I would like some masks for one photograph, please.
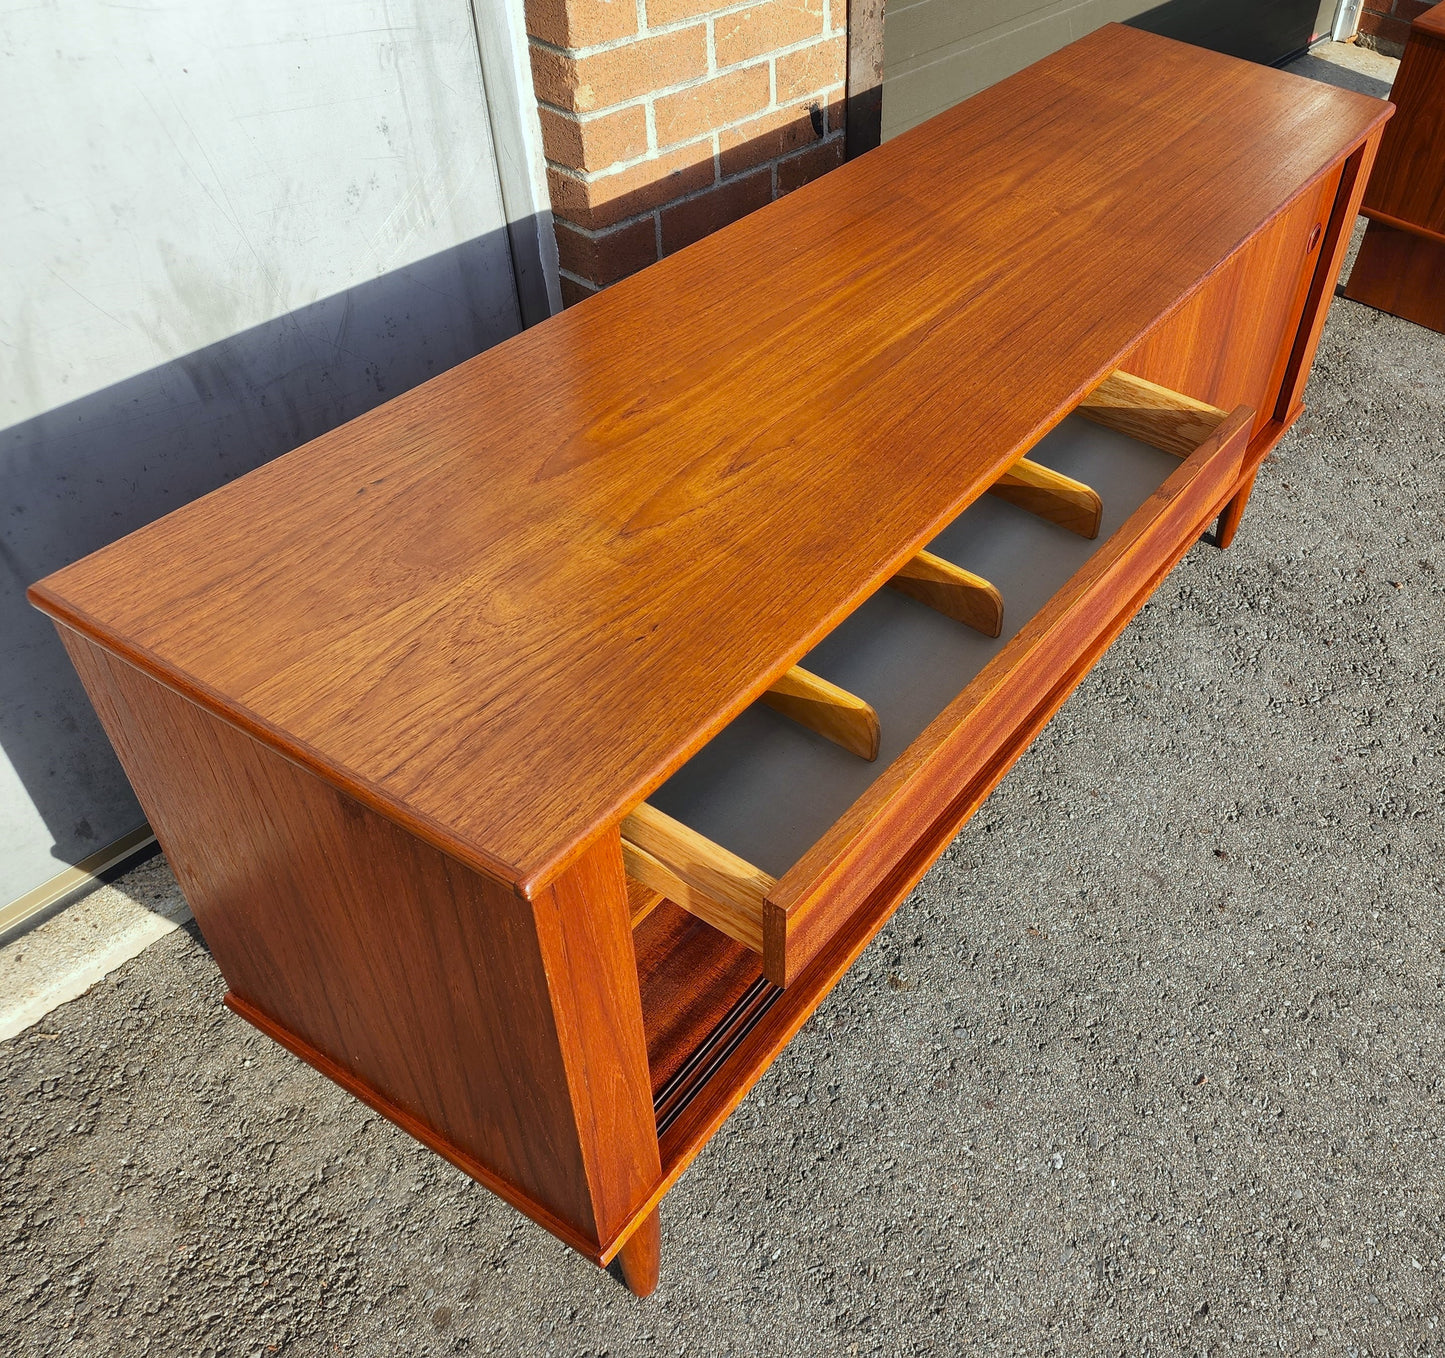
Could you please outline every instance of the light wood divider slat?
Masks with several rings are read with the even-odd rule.
[[[799,666],[793,666],[773,684],[759,701],[870,762],[876,760],[880,744],[880,726],[876,710],[863,699]]]
[[[634,930],[641,924],[664,899],[660,892],[630,877],[627,881],[628,908],[631,925]]]
[[[1182,458],[1190,455],[1226,419],[1226,411],[1120,370],[1116,370],[1076,409],[1079,415]]]
[[[1097,537],[1102,517],[1102,500],[1091,487],[1026,458],[1021,458],[989,488],[989,492],[1089,539]]]
[[[628,877],[655,891],[757,953],[763,951],[763,910],[766,897],[776,880],[728,850],[645,802],[624,819],[621,827],[624,864]]]
[[[998,637],[1002,631],[1003,603],[1001,594],[991,582],[928,551],[921,551],[888,582],[892,588],[990,637]]]

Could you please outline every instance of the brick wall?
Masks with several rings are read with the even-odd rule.
[[[1409,33],[1410,26],[1414,19],[1432,7],[1439,0],[1365,0],[1358,31],[1374,45],[1393,55],[1400,55]]]
[[[565,301],[569,305],[786,193],[842,162],[847,0],[749,0],[526,0],[526,15]]]

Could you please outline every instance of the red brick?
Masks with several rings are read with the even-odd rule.
[[[775,63],[776,101],[780,104],[792,103],[808,95],[843,83],[846,73],[846,36],[840,36],[777,58]]]
[[[596,289],[562,275],[559,281],[562,300],[564,307],[569,307],[596,294]]]
[[[721,174],[725,177],[735,175],[755,165],[778,158],[820,141],[826,131],[822,104],[803,105],[768,112],[760,117],[721,132],[719,138]]]
[[[1397,51],[1402,49],[1409,36],[1410,24],[1404,20],[1388,16],[1383,16],[1367,11],[1361,15],[1360,31],[1373,37],[1382,44],[1387,45]]]
[[[647,152],[647,134],[645,110],[641,104],[582,120],[558,112],[548,106],[538,106],[545,155],[551,161],[580,172],[596,172],[618,162],[635,158]]]
[[[780,197],[807,183],[842,164],[844,159],[844,139],[840,136],[811,147],[779,161],[776,168],[776,196]]]
[[[846,131],[846,91],[841,87],[825,95],[827,101],[826,118],[828,134]]]
[[[770,167],[720,185],[716,188],[687,201],[662,210],[661,217],[663,255],[675,252],[768,203],[772,196],[772,172]]]
[[[587,180],[550,168],[547,173],[553,211],[570,222],[591,230],[601,230],[713,183],[716,178],[710,144],[695,144],[635,165],[614,174]]]
[[[560,219],[553,220],[561,268],[599,287],[612,283],[654,262],[657,258],[655,225],[650,217],[637,222],[595,235],[583,232]]]
[[[726,67],[823,34],[823,0],[765,0],[760,4],[722,16],[714,21],[714,41],[718,67]]]
[[[525,11],[527,33],[559,47],[576,48],[607,42],[633,35],[639,30],[637,0],[526,0]]]
[[[1412,22],[1433,7],[1437,0],[1395,0],[1394,14],[1399,17]]]
[[[767,64],[762,64],[745,70],[730,73],[685,90],[657,98],[654,103],[654,119],[658,148],[664,147],[692,139],[755,114],[770,102],[770,79]]]
[[[607,108],[703,75],[707,69],[706,26],[701,24],[641,40],[583,58],[575,58],[532,44],[531,54],[534,88],[539,100],[570,112],[587,113]]]

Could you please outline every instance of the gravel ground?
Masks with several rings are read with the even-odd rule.
[[[665,1202],[663,1284],[645,1304],[219,1007],[224,985],[194,928],[173,934],[1,1050],[0,1352],[27,1354],[856,1353],[1185,1354],[1430,1354],[1445,1351],[1441,1062],[1445,1062],[1442,637],[1445,633],[1445,338],[1337,300],[1310,391],[1311,409],[1266,469],[1234,549],[1195,548]],[[160,859],[133,873],[132,889],[154,900],[175,888]]]

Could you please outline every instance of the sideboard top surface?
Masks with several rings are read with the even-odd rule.
[[[1388,116],[1385,103],[1112,25],[700,243],[53,575],[31,590],[38,605],[525,895],[541,889],[978,494],[1012,456],[1056,422],[1157,319],[1202,282],[1234,248]]]

